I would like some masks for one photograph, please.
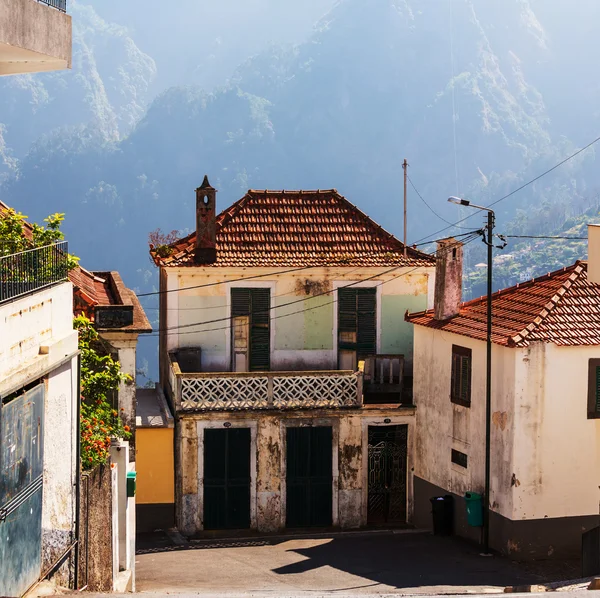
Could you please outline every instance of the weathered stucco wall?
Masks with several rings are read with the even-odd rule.
[[[486,347],[484,342],[415,325],[415,344],[413,394],[417,412],[416,466],[415,475],[435,485],[461,496],[468,491],[483,492],[485,459],[485,425]],[[513,408],[514,402],[516,350],[493,345],[492,396],[492,426],[491,501],[493,510],[507,517],[512,515],[512,502],[511,481],[513,472],[512,457],[514,430]],[[472,349],[472,376],[471,407],[456,406],[450,400],[451,358],[453,344]],[[468,455],[468,465],[466,469],[451,462],[452,448]]]
[[[45,571],[56,562],[74,540],[75,504],[75,492],[77,429],[76,425],[78,392],[77,387],[77,358],[73,358],[48,376],[44,415],[44,480],[42,514],[42,567]],[[59,581],[68,582],[68,567],[64,567]]]
[[[515,451],[513,492],[514,498],[513,519],[538,519],[569,516],[596,515],[600,512],[600,419],[587,419],[588,377],[588,360],[600,358],[600,347],[559,347],[552,344],[536,343],[520,351],[517,366],[519,375],[515,408]]]
[[[409,425],[407,469],[407,505],[409,522],[412,516],[412,485],[414,422],[414,408],[401,409],[345,410],[323,410],[280,412],[246,412],[183,415],[176,425],[176,505],[178,525],[183,534],[192,535],[202,531],[203,495],[203,436],[206,428],[245,427],[251,429],[251,527],[261,532],[275,532],[285,528],[286,508],[286,487],[285,439],[287,428],[302,425],[331,426],[333,439],[332,452],[332,467],[333,525],[346,529],[357,528],[367,523],[367,466],[368,426],[396,425],[405,424]]]
[[[505,348],[493,344],[492,403],[491,499],[493,515],[491,521],[491,544],[506,553],[516,553],[526,558],[578,552],[581,540],[581,532],[597,524],[600,500],[600,420],[587,419],[588,381],[588,359],[600,357],[597,347],[558,347],[552,344],[536,343],[526,348]],[[415,362],[414,397],[417,408],[416,477],[424,490],[423,500],[428,501],[430,492],[449,491],[461,497],[467,489],[482,493],[484,486],[485,423],[485,342],[422,327],[415,325]],[[473,349],[471,408],[454,405],[450,402],[451,348],[453,343]],[[450,462],[450,451],[453,447],[468,455],[467,470]],[[419,518],[429,522],[428,505],[419,505]],[[471,533],[465,526],[460,532]]]
[[[0,305],[0,394],[8,387],[26,383],[63,361],[65,357],[77,350],[77,334],[73,329],[72,297],[73,289],[71,282],[65,282]]]
[[[354,286],[376,286],[378,299],[378,353],[403,353],[407,361],[407,373],[411,371],[413,328],[403,320],[406,309],[413,311],[426,308],[428,298],[429,277],[433,276],[433,268],[412,269],[406,268],[381,275],[382,268],[315,268],[288,274],[270,274],[273,269],[183,268],[168,268],[166,289],[189,289],[167,294],[167,328],[180,327],[169,332],[166,338],[167,350],[173,350],[179,347],[202,347],[202,371],[228,371],[230,367],[230,332],[227,319],[230,313],[230,288],[235,287],[270,287],[273,312],[271,339],[271,367],[275,370],[337,369],[337,307],[335,289],[370,277],[374,279]],[[252,275],[260,278],[238,282],[227,282]],[[213,286],[198,286],[222,281],[226,282]]]

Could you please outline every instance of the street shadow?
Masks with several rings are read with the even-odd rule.
[[[282,575],[300,574],[326,566],[369,580],[375,584],[382,584],[398,589],[406,589],[427,586],[501,586],[540,583],[540,576],[523,570],[514,563],[500,556],[482,557],[474,546],[457,538],[437,537],[427,534],[400,534],[340,537],[319,545],[290,550],[305,557],[302,561],[274,569],[273,572]]]

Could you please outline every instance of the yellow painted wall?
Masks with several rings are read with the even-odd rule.
[[[173,442],[173,428],[138,428],[136,432],[136,461],[137,479],[136,500],[137,504],[162,504],[174,502],[174,465]]]

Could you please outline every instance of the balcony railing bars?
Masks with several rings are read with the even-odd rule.
[[[62,12],[66,12],[66,0],[36,0],[40,3],[45,4],[54,8]]]
[[[54,284],[67,280],[68,272],[68,242],[64,241],[54,244],[0,257],[0,303],[10,300]]]

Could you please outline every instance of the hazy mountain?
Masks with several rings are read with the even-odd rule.
[[[156,278],[147,257],[147,232],[160,226],[165,231],[193,226],[193,191],[206,172],[219,193],[220,208],[226,207],[250,188],[336,188],[393,232],[401,235],[401,161],[407,157],[411,179],[438,216],[433,215],[411,189],[409,204],[409,241],[414,242],[447,226],[447,222],[469,214],[446,202],[447,195],[460,194],[482,203],[492,202],[549,168],[598,134],[599,85],[594,62],[598,42],[592,25],[600,15],[596,0],[580,0],[577,14],[566,0],[508,0],[502,4],[481,0],[341,0],[311,30],[309,23],[331,5],[317,0],[286,9],[276,0],[229,0],[220,6],[188,1],[179,9],[161,12],[159,3],[131,0],[126,3],[93,3],[101,18],[90,5],[74,4],[73,14],[76,24],[74,72],[3,80],[0,156],[6,173],[2,197],[37,219],[54,210],[67,212],[66,230],[73,250],[90,268],[119,268],[129,285],[148,288]],[[498,205],[498,232],[551,232],[595,206],[600,184],[594,148]],[[146,107],[150,93],[174,82],[179,85],[164,90]],[[503,280],[518,271],[519,251],[514,251],[516,261]],[[477,214],[462,226],[479,226],[482,218]],[[476,264],[479,250],[476,243],[468,265]]]

